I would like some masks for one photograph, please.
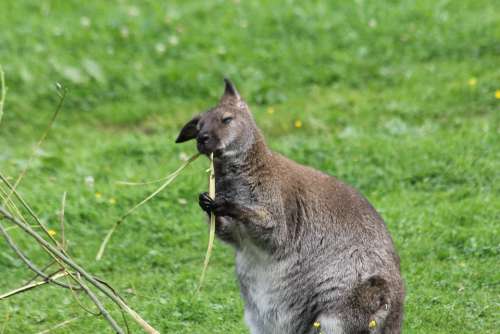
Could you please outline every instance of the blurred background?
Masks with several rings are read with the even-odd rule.
[[[196,150],[193,143],[173,144],[180,127],[195,114],[216,104],[223,90],[223,76],[230,77],[250,106],[271,147],[293,159],[336,176],[355,186],[371,201],[385,219],[399,251],[407,287],[405,333],[493,333],[498,331],[500,171],[499,109],[500,103],[500,14],[496,0],[428,1],[137,1],[0,1],[0,59],[8,89],[0,131],[0,171],[14,180],[25,166],[57,105],[56,82],[69,90],[62,111],[42,148],[36,151],[30,168],[19,189],[49,228],[59,233],[57,220],[62,194],[67,191],[66,230],[70,253],[91,271],[107,279],[143,317],[163,333],[248,333],[242,321],[242,304],[234,274],[232,249],[217,241],[203,292],[193,295],[201,270],[207,239],[206,219],[197,204],[198,193],[206,191],[206,159],[198,159],[169,188],[134,214],[117,230],[102,261],[93,261],[100,242],[119,215],[150,193],[155,186],[123,187],[116,180],[154,180],[169,174]],[[0,302],[0,333],[37,333],[74,317],[79,319],[53,332],[62,333],[110,332],[105,321],[87,315],[67,291],[48,286]],[[0,241],[0,293],[18,287],[31,275],[4,243]],[[13,228],[12,235],[30,256],[43,264],[46,260],[35,245]]]

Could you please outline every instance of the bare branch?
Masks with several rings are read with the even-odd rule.
[[[0,206],[0,215],[1,215],[18,226],[29,235],[35,239],[40,245],[50,252],[56,257],[74,270],[95,287],[102,292],[125,311],[148,333],[153,334],[159,334],[159,332],[150,325],[143,319],[120,298],[104,285],[97,280],[71,259],[64,254],[56,247],[45,240],[28,225],[11,216],[4,208]]]

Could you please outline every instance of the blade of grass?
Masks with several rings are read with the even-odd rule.
[[[7,88],[5,87],[5,83],[4,72],[2,67],[0,64],[0,87],[1,91],[0,100],[0,123],[1,123],[3,115],[3,110],[6,96]]]
[[[169,176],[162,178],[154,180],[141,182],[120,181],[118,181],[114,182],[119,185],[128,186],[141,186],[145,185],[154,184],[166,181],[167,180],[172,176],[170,174]]]
[[[8,313],[6,313],[4,322],[1,328],[0,333],[0,334],[4,334],[6,328],[8,323],[11,318],[9,311]]]
[[[64,321],[52,327],[42,331],[41,331],[36,334],[47,334],[59,328],[61,328],[81,318],[81,317],[78,316]]]
[[[64,192],[62,197],[61,204],[61,209],[59,218],[60,218],[61,238],[61,246],[63,250],[66,250],[67,247],[65,237],[65,230],[64,221],[65,209],[67,192]]]
[[[113,226],[108,232],[100,246],[100,247],[96,256],[96,260],[100,260],[104,253],[106,247],[111,237],[116,229],[131,213],[154,197],[170,184],[182,171],[186,167],[200,156],[198,152],[190,158],[175,171],[168,176],[164,178],[166,180],[161,186],[148,196],[140,202],[131,208],[123,215],[117,220]]]
[[[205,278],[206,273],[208,266],[210,258],[212,252],[215,235],[215,216],[212,211],[210,215],[210,220],[209,239],[203,267],[199,282],[197,291],[200,291]],[[210,156],[210,162],[209,185],[209,196],[213,199],[215,199],[215,174],[213,160],[213,152]]]

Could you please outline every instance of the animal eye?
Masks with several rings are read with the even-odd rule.
[[[225,124],[229,124],[233,119],[233,117],[227,116],[229,117],[224,117],[222,120],[223,123]]]

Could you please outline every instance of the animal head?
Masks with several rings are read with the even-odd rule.
[[[225,85],[225,90],[217,106],[196,116],[184,125],[177,138],[175,143],[181,143],[189,140],[196,139],[197,143],[197,148],[200,153],[207,154],[213,153],[217,156],[232,155],[244,152],[251,144],[254,139],[254,135],[256,127],[249,108],[240,96],[235,87],[228,79],[224,79]]]

